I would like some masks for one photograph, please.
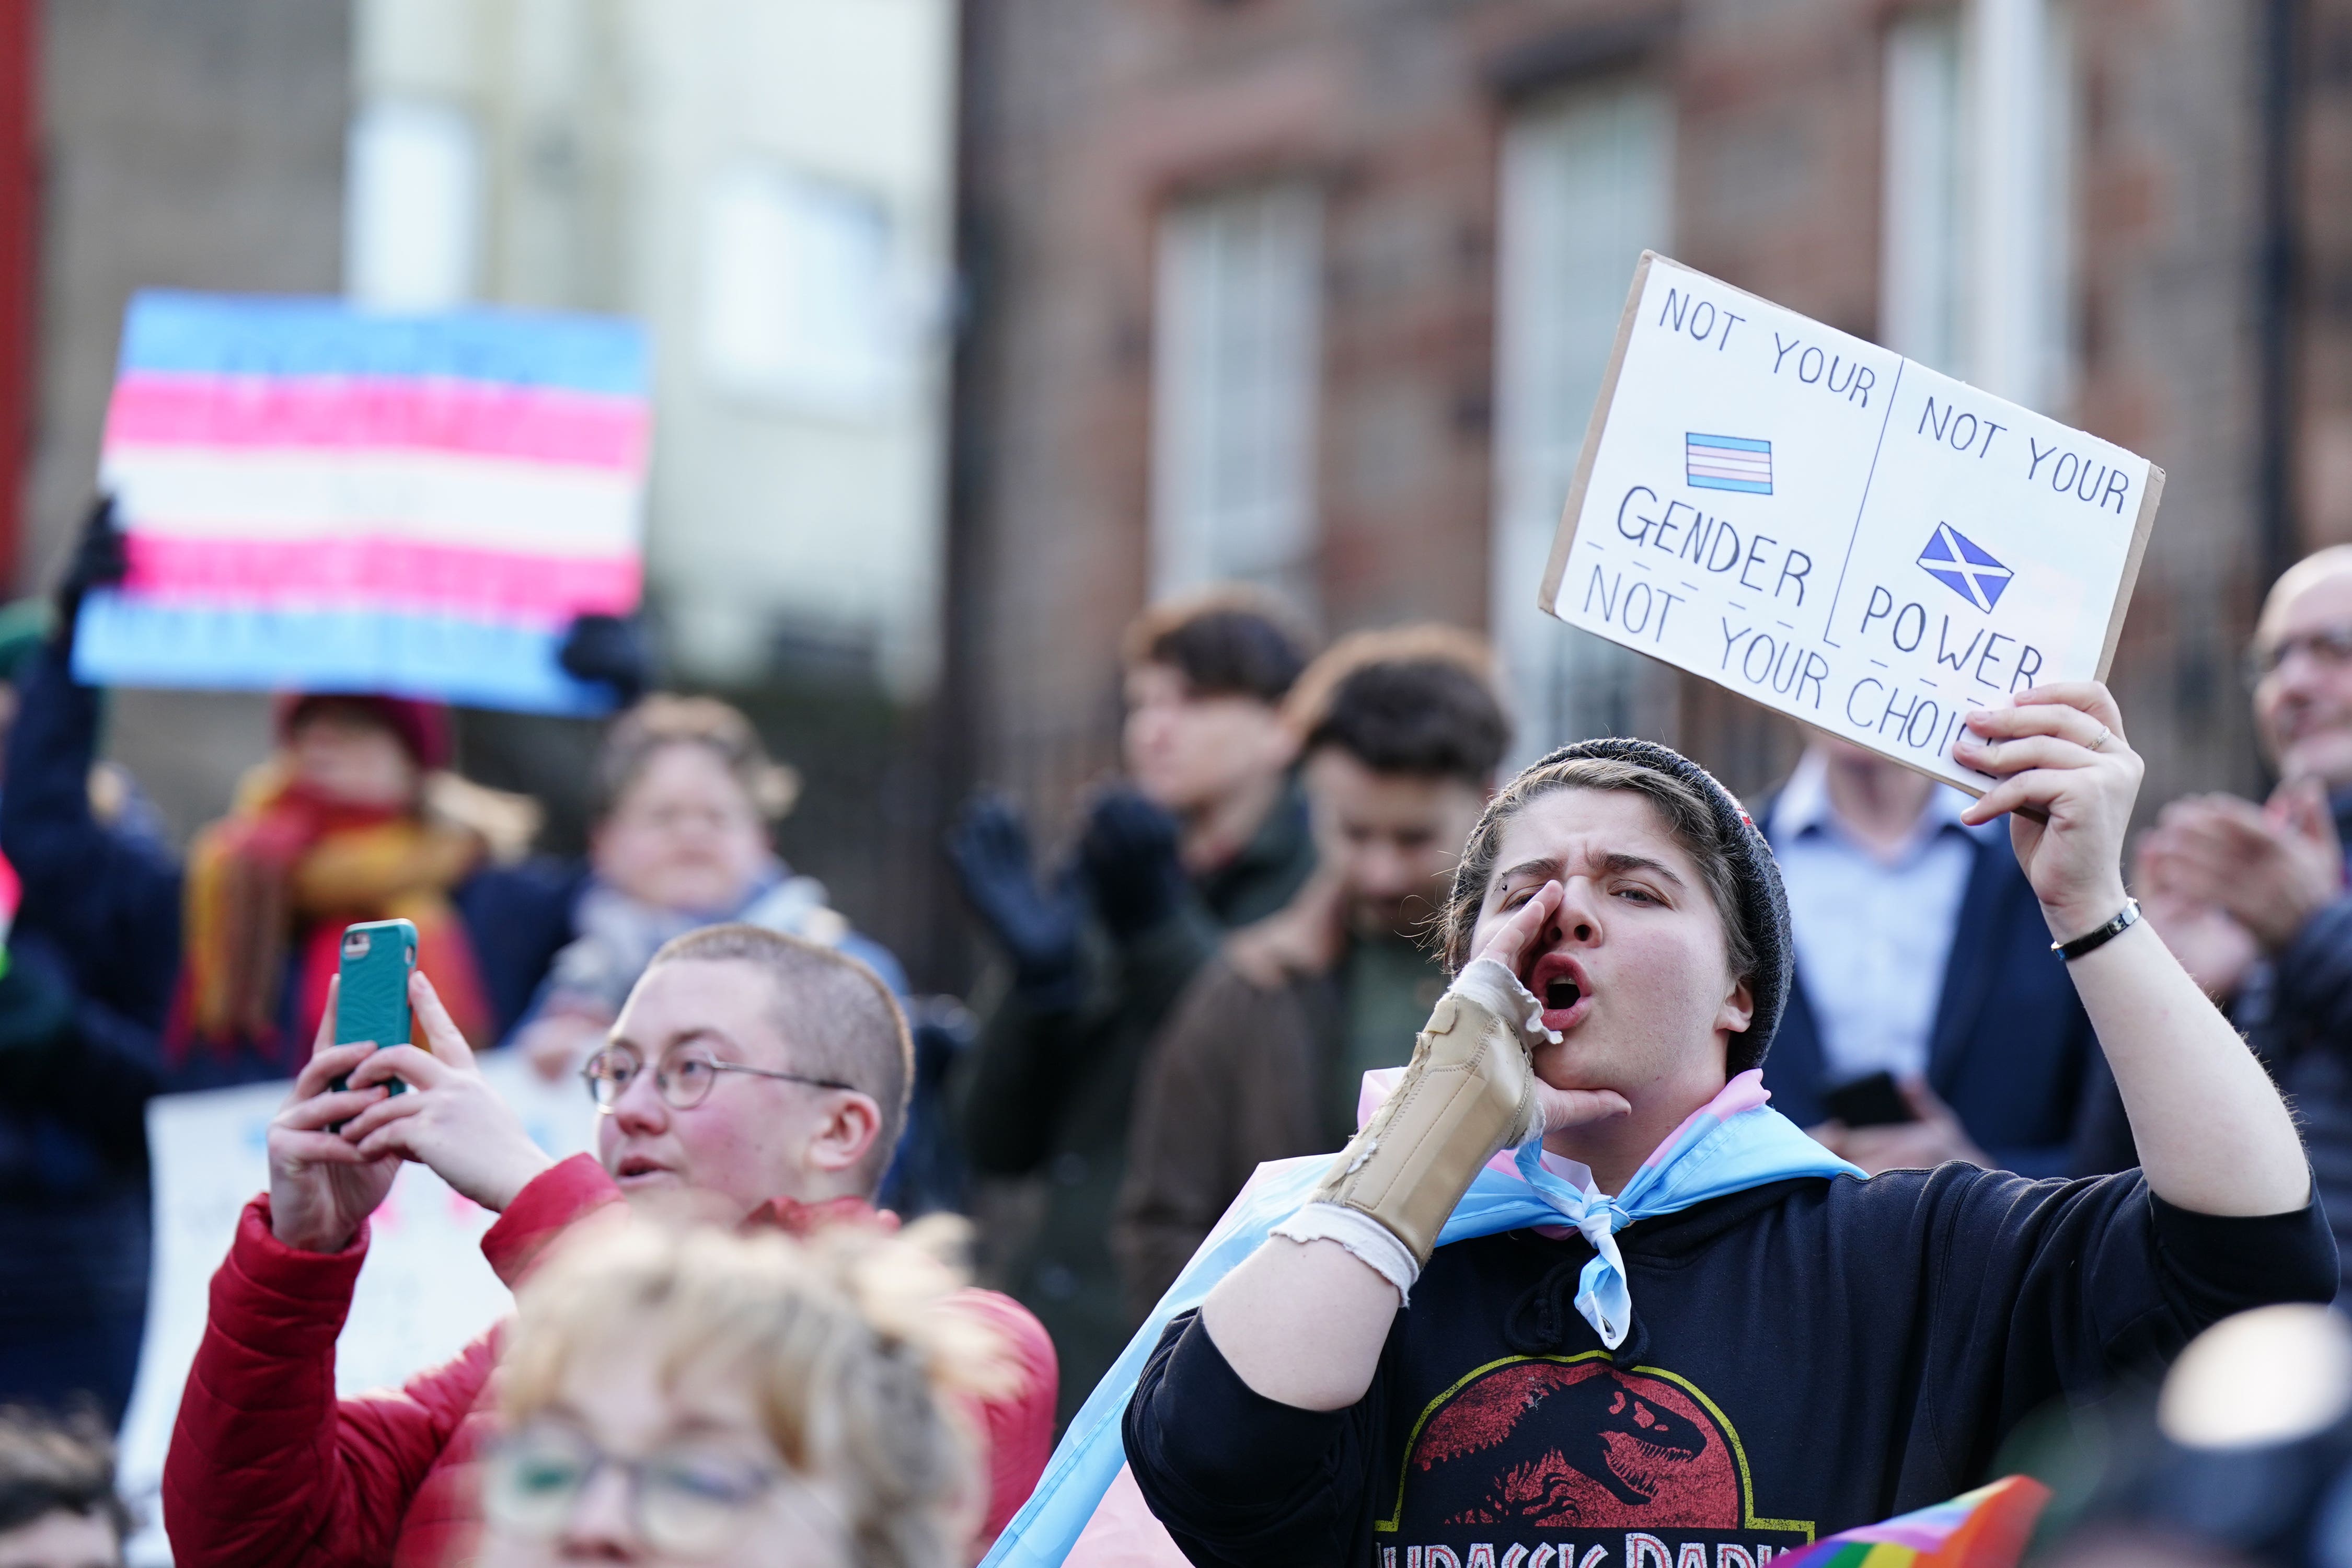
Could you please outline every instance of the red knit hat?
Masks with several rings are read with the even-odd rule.
[[[350,705],[369,713],[396,736],[420,767],[428,771],[446,766],[452,751],[450,720],[446,704],[376,694],[332,692],[279,693],[274,703],[275,730],[280,743],[289,743],[294,730],[315,705],[330,702]]]

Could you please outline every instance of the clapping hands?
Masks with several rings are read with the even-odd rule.
[[[2315,780],[2284,783],[2262,806],[2224,794],[2188,797],[2167,807],[2140,846],[2139,864],[2153,883],[2179,896],[2220,909],[2273,953],[2288,946],[2311,917],[2343,892],[2343,855],[2324,791]]]
[[[2187,797],[2168,806],[2136,847],[2134,879],[2148,921],[2208,995],[2221,1002],[2233,996],[2265,950],[2275,952],[2289,945],[2309,918],[2343,891],[2342,852],[2324,793],[2314,781],[2283,784],[2263,806],[2221,794]]]
[[[1076,868],[1066,868],[1042,887],[1036,877],[1028,829],[1017,808],[1003,795],[988,790],[975,795],[949,838],[947,850],[969,901],[1013,963],[1017,984],[1033,992],[1054,991],[1066,984],[1077,969],[1081,907]]]

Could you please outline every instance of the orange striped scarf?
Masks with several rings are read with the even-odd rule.
[[[320,1015],[338,963],[341,931],[352,921],[407,917],[419,929],[419,959],[464,1035],[478,1046],[489,1044],[494,1023],[470,940],[448,896],[485,856],[483,842],[475,832],[403,811],[352,805],[317,796],[296,784],[281,761],[249,774],[229,816],[201,832],[191,851],[185,893],[184,963],[167,1045],[178,1061],[197,1043],[220,1052],[247,1041],[296,1065],[308,1041],[282,1038],[280,1005],[290,961],[298,986],[295,1016],[305,1026]]]

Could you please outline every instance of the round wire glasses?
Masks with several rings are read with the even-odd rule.
[[[655,1088],[662,1100],[673,1109],[688,1110],[707,1099],[721,1073],[739,1073],[797,1083],[825,1089],[850,1090],[856,1087],[843,1081],[717,1059],[702,1047],[690,1046],[667,1052],[653,1068]],[[580,1073],[601,1111],[609,1114],[646,1068],[636,1050],[625,1046],[608,1046],[592,1056]]]

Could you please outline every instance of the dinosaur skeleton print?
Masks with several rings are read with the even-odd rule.
[[[1429,1403],[1416,1422],[1386,1515],[1376,1525],[1381,1568],[1753,1568],[1812,1540],[1811,1522],[1757,1516],[1746,1454],[1730,1422],[1699,1389],[1671,1373],[1648,1365],[1622,1370],[1598,1351],[1575,1357],[1511,1357],[1477,1368]]]

